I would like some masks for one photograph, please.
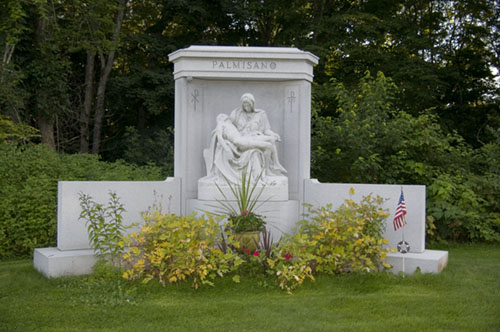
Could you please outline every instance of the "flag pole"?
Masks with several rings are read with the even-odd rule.
[[[402,253],[402,266],[403,278],[405,275],[405,253]],[[404,232],[404,231],[406,224],[405,216],[403,214],[403,220],[404,224],[402,228],[402,242],[405,243]]]
[[[402,228],[401,232],[402,240],[397,244],[397,248],[398,252],[402,255],[402,266],[403,278],[405,274],[405,253],[409,252],[410,248],[409,244],[405,240],[405,227],[407,223],[405,216],[407,212],[403,189],[403,186],[401,186],[401,193],[396,210],[395,217],[393,222],[394,226],[394,230],[396,231],[400,228]]]
[[[402,242],[405,243],[405,229],[406,223],[405,216],[404,214],[402,215],[403,219],[402,236]],[[405,274],[405,253],[402,253],[402,266],[403,278]],[[403,186],[401,186],[401,192],[403,192]]]

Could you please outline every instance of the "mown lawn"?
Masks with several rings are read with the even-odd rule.
[[[239,285],[226,278],[218,281],[215,287],[205,287],[196,291],[187,284],[162,286],[154,282],[145,285],[119,280],[105,280],[88,277],[47,280],[33,269],[31,260],[0,261],[0,331],[306,331],[500,331],[500,247],[493,245],[466,245],[441,248],[449,251],[450,261],[444,272],[438,275],[419,275],[405,277],[382,274],[369,275],[319,276],[315,282],[308,282],[289,296],[271,284],[271,280],[243,278]]]

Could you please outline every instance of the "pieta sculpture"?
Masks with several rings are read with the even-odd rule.
[[[278,160],[277,145],[281,137],[271,129],[266,112],[255,108],[255,97],[249,93],[244,93],[241,98],[241,106],[233,110],[230,115],[220,113],[217,117],[217,123],[211,137],[209,148],[204,150],[204,157],[208,175],[200,180],[205,181],[211,181],[223,184],[228,182],[236,184],[240,183],[243,171],[255,178],[260,178],[263,184],[270,185],[287,182],[286,171]]]

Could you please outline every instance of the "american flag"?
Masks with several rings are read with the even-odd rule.
[[[401,190],[401,193],[396,211],[394,221],[393,220],[394,230],[397,232],[398,228],[402,227],[407,224],[406,223],[405,216],[407,213],[403,190]]]

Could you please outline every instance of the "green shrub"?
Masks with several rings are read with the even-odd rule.
[[[292,240],[282,244],[274,249],[271,257],[266,260],[267,266],[267,273],[274,277],[282,290],[286,290],[290,294],[308,278],[315,281],[314,276],[313,263],[316,257],[306,246],[311,245],[311,242],[307,240],[307,236],[304,234],[295,234]]]
[[[321,111],[329,105],[314,104],[312,147],[312,175],[324,182],[363,183],[393,183],[422,184],[427,186],[427,213],[432,219],[436,228],[430,239],[443,239],[485,241],[500,241],[500,150],[500,130],[490,129],[490,136],[496,138],[479,149],[472,149],[457,133],[444,133],[433,110],[423,110],[419,116],[413,116],[397,108],[393,103],[398,92],[396,85],[381,73],[374,77],[367,73],[356,88],[349,90],[334,81],[323,86],[321,91],[335,96],[338,106],[336,116],[320,116]]]
[[[299,222],[293,234],[286,235],[277,243],[273,244],[268,233],[264,232],[260,245],[256,251],[243,251],[241,256],[244,261],[239,270],[240,274],[249,274],[254,276],[260,274],[267,274],[273,277],[280,288],[290,293],[308,279],[314,280],[314,275],[320,273],[332,274],[358,272],[372,272],[391,267],[383,262],[390,249],[382,248],[387,242],[383,237],[384,220],[389,216],[380,206],[384,200],[379,197],[366,196],[359,204],[348,198],[337,211],[332,211],[330,206],[311,209],[308,219]]]
[[[280,288],[290,293],[308,279],[314,280],[314,274],[321,273],[332,274],[358,272],[373,272],[390,266],[383,262],[389,249],[382,248],[387,242],[383,237],[384,220],[388,217],[388,213],[381,208],[382,198],[368,195],[359,204],[348,198],[338,210],[333,212],[330,206],[310,210],[310,218],[299,223],[294,234],[287,235],[277,243],[273,243],[269,232],[264,231],[257,250],[240,250],[233,230],[218,223],[219,219],[210,214],[199,218],[193,215],[179,216],[172,214],[162,214],[157,208],[143,214],[144,222],[139,232],[133,232],[120,242],[115,235],[110,241],[105,241],[105,250],[108,244],[116,248],[115,252],[126,250],[122,258],[125,267],[123,277],[130,280],[142,279],[144,283],[156,278],[162,285],[191,279],[194,289],[204,284],[213,285],[216,278],[235,272],[233,280],[238,282],[241,275],[260,276],[270,275],[275,279]],[[89,198],[83,195],[81,199],[85,208],[81,215],[97,223],[99,230],[94,234],[101,234],[103,240],[108,238],[100,231],[104,226],[104,208],[88,204]],[[110,210],[116,210],[116,206],[120,207],[115,198],[110,201]]]
[[[496,137],[496,141],[489,143],[478,149],[472,151],[466,156],[469,166],[464,169],[458,170],[452,173],[442,173],[437,175],[428,187],[428,199],[427,203],[428,213],[436,219],[437,235],[441,237],[456,240],[473,240],[500,241],[500,130],[492,131],[492,136]]]
[[[370,195],[363,198],[361,202],[357,203],[350,199],[345,200],[338,210],[332,211],[329,205],[317,209],[309,210],[313,217],[298,224],[298,234],[304,234],[311,244],[308,249],[315,255],[314,267],[315,271],[329,274],[345,272],[369,272],[379,270],[388,250],[383,248],[383,244],[387,244],[387,240],[383,239],[384,220],[390,215],[380,207],[383,201],[381,197],[374,198]]]
[[[0,114],[0,144],[13,144],[25,142],[29,141],[40,136],[38,130],[34,128],[23,123],[15,123],[8,117],[4,115]]]
[[[34,248],[56,246],[57,190],[57,181],[113,180],[160,180],[164,178],[158,167],[148,166],[141,167],[128,165],[121,161],[113,163],[103,162],[99,160],[97,156],[84,154],[70,155],[56,153],[44,145],[29,145],[22,147],[4,144],[0,144],[0,200],[0,258],[12,256],[27,256],[32,254]]]
[[[120,263],[123,250],[121,243],[122,242],[123,232],[125,228],[122,223],[123,219],[122,214],[125,210],[118,197],[115,192],[110,192],[108,205],[104,206],[93,201],[91,196],[81,193],[79,197],[80,203],[82,210],[79,218],[85,220],[91,245],[97,257],[103,261],[115,265]]]
[[[231,234],[221,234],[221,229],[215,219],[210,215],[199,218],[192,215],[186,216],[177,216],[173,214],[162,214],[157,210],[144,215],[145,224],[138,233],[134,232],[126,239],[125,244],[129,246],[128,251],[124,256],[127,268],[122,277],[129,279],[142,278],[146,282],[157,278],[163,285],[167,282],[172,283],[188,279],[192,280],[193,287],[197,288],[202,284],[212,285],[216,277],[220,277],[235,270],[242,261],[238,255],[231,250],[223,250],[219,244],[223,235],[228,247],[236,245]]]
[[[311,209],[309,218],[299,222],[294,234],[286,236],[274,251],[274,255],[268,261],[273,274],[277,277],[280,287],[290,292],[307,278],[313,279],[313,274],[320,273],[332,274],[358,272],[371,272],[390,267],[390,266],[382,262],[390,250],[382,248],[387,242],[382,236],[385,220],[389,214],[380,207],[383,201],[381,197],[374,197],[370,195],[363,198],[359,204],[348,198],[336,211],[332,211],[330,205],[316,209]]]

